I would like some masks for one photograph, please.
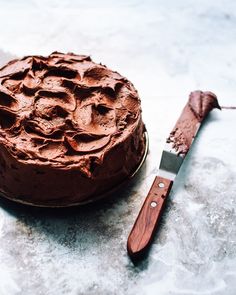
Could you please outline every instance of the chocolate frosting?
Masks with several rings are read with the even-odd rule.
[[[172,147],[181,155],[186,155],[191,145],[193,139],[198,128],[200,124],[206,117],[211,110],[215,108],[221,109],[218,102],[216,95],[211,92],[194,91],[190,93],[189,99],[178,120],[175,126],[167,140],[168,143],[172,143]]]
[[[41,165],[49,165],[67,168],[71,166],[79,168],[87,177],[92,177],[91,168],[92,163],[102,164],[104,155],[115,145],[121,142],[137,125],[140,120],[140,101],[136,91],[131,83],[116,72],[110,70],[103,65],[94,63],[89,56],[69,54],[54,52],[47,58],[40,56],[28,56],[21,59],[12,61],[0,70],[0,141],[6,145],[13,156],[19,160],[25,162],[37,161]]]
[[[10,198],[20,201],[40,205],[58,206],[69,205],[93,198],[115,187],[129,177],[138,166],[145,152],[144,127],[141,116],[140,99],[133,85],[125,78],[101,64],[94,63],[89,56],[54,52],[47,57],[39,56],[28,56],[10,62],[0,70],[0,191]]]
[[[188,105],[195,116],[199,122],[202,122],[204,118],[205,118],[212,109],[216,108],[221,109],[218,102],[216,95],[213,93],[208,91],[204,92],[200,91],[193,91],[195,92],[191,92],[189,98]]]

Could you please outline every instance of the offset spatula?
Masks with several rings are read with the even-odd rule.
[[[176,176],[183,162],[185,157],[189,150],[202,122],[209,112],[214,108],[220,109],[217,98],[213,93],[209,92],[195,91],[190,94],[189,99],[180,116],[174,128],[170,134],[166,142],[166,145],[163,151],[159,168],[158,174],[155,178],[150,190],[145,200],[128,238],[127,247],[128,252],[131,258],[137,258],[143,255],[151,242],[164,208],[168,196]]]

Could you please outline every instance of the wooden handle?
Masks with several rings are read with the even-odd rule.
[[[145,200],[141,209],[128,238],[127,246],[127,250],[131,258],[141,256],[148,247],[153,237],[164,208],[165,202],[170,191],[173,183],[171,180],[156,176],[151,188]]]

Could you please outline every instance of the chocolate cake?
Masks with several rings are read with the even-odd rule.
[[[47,57],[39,56],[29,56],[11,61],[7,65],[0,69],[0,192],[9,198],[25,203],[50,206],[61,206],[74,204],[90,200],[112,189],[130,176],[137,167],[142,159],[145,149],[144,126],[141,115],[140,99],[137,92],[131,82],[116,72],[109,69],[104,65],[94,63],[89,56],[54,52]]]

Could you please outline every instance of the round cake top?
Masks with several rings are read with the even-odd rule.
[[[10,62],[0,70],[0,141],[8,150],[12,156],[25,163],[49,165],[64,169],[74,167],[78,168],[89,177],[90,173],[91,160],[102,164],[103,157],[111,148],[125,140],[129,134],[133,132],[141,119],[140,99],[133,85],[125,78],[101,64],[94,63],[89,56],[54,52],[47,57],[39,56],[28,56]]]

